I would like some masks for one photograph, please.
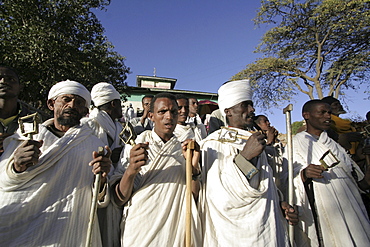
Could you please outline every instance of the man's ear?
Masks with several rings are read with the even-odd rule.
[[[302,116],[306,121],[309,117],[309,112],[303,112],[302,115]]]
[[[225,109],[224,110],[225,116],[229,117],[232,116],[231,111],[230,109],[232,108],[227,108]]]
[[[52,99],[48,99],[47,101],[47,105],[50,110],[53,111],[54,111],[54,100]]]
[[[148,115],[150,120],[153,121],[152,117],[153,119],[153,113],[151,112],[147,113],[150,115]]]

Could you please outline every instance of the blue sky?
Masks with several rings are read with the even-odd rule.
[[[154,68],[156,68],[156,76],[173,78],[177,78],[176,89],[217,93],[218,88],[247,65],[263,55],[253,53],[261,38],[267,29],[255,27],[253,20],[260,5],[260,0],[129,0],[112,0],[106,11],[95,12],[105,29],[105,34],[115,47],[116,51],[126,58],[125,63],[132,71],[127,80],[128,85],[135,86],[136,82],[136,75],[153,75]],[[369,108],[369,101],[363,101],[364,96],[353,94],[347,103],[353,114],[364,117]],[[280,132],[285,133],[285,117],[282,113],[282,109],[271,109],[271,112],[263,112],[257,107],[256,114],[265,114],[269,116],[271,122]],[[295,103],[291,121],[301,121],[300,113],[303,103],[309,99],[305,94],[300,96]],[[341,117],[349,117],[352,115],[346,114]]]

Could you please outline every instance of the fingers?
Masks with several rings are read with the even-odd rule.
[[[136,145],[131,149],[130,154],[130,163],[129,168],[132,169],[137,173],[141,170],[141,166],[144,166],[146,163],[148,159],[148,153],[147,151],[149,144],[148,142],[144,143],[140,143]]]
[[[41,152],[39,148],[42,146],[43,142],[44,141],[26,140],[15,150],[14,155],[14,167],[17,172],[21,172],[25,171],[28,167],[32,166],[38,163],[39,157],[41,154]]]
[[[297,206],[294,207],[294,208],[289,205],[289,208],[285,210],[285,218],[289,221],[287,222],[291,225],[295,225],[298,224],[299,219],[298,217],[298,213]]]
[[[304,170],[304,175],[308,178],[323,178],[322,173],[326,169],[319,165],[309,164]]]
[[[110,158],[110,157],[112,153],[111,149],[107,146],[105,146],[106,153],[102,155],[95,151],[92,154],[93,159],[89,164],[91,167],[92,165],[92,172],[95,174],[101,173],[103,178],[107,177],[110,171],[111,166],[112,162]]]

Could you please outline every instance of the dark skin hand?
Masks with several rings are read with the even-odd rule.
[[[199,164],[200,154],[200,147],[198,143],[196,142],[195,141],[194,149],[192,157],[192,175],[196,175],[200,174],[201,170]],[[200,182],[198,181],[194,181],[193,179],[192,184],[192,193],[195,201],[197,202],[199,194],[200,186]],[[186,160],[187,154],[187,146],[191,139],[188,139],[181,143],[183,155],[185,158]]]
[[[102,174],[102,178],[101,183],[103,187],[106,180],[106,179],[110,170],[112,162],[110,158],[110,157],[112,153],[109,147],[107,146],[105,146],[106,151],[107,151],[105,155],[99,155],[97,151],[93,151],[92,156],[93,160],[91,162],[90,160],[89,166],[92,166],[92,172],[95,174],[101,173]]]
[[[244,158],[250,161],[251,160],[256,157],[262,153],[266,146],[266,143],[265,139],[267,137],[263,134],[259,132],[256,132],[251,135],[243,149],[240,153]]]
[[[316,178],[321,179],[319,178],[323,178],[322,173],[324,170],[325,172],[325,168],[320,165],[309,164],[306,168],[302,170],[301,175],[302,181],[305,182],[310,180],[308,179]]]
[[[130,163],[123,175],[118,185],[114,185],[113,190],[115,190],[114,196],[115,202],[119,205],[124,205],[128,201],[131,196],[133,189],[134,181],[135,177],[140,171],[142,166],[146,165],[148,158],[148,154],[147,150],[149,147],[149,143],[147,142],[145,143],[141,143],[134,145],[130,151]],[[119,197],[122,199],[120,201]]]
[[[13,167],[16,172],[20,173],[25,171],[29,167],[37,164],[39,160],[39,157],[41,153],[40,148],[42,146],[43,142],[42,140],[38,141],[32,140],[26,140],[15,150],[14,155],[14,162]]]
[[[0,153],[3,153],[4,152],[3,147],[3,143],[5,139],[11,135],[13,134],[9,133],[0,133]]]
[[[280,204],[284,214],[285,218],[291,226],[292,225],[297,225],[298,221],[299,221],[298,216],[298,211],[296,205],[294,208],[286,202],[284,201],[283,200]]]
[[[270,127],[266,127],[269,129],[266,132],[267,141],[266,145],[270,145],[275,143],[276,142],[277,134],[278,136],[278,131],[272,126]]]

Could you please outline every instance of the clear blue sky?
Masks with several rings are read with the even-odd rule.
[[[253,21],[260,5],[259,0],[144,0],[112,0],[106,11],[95,11],[105,30],[105,34],[115,47],[116,51],[126,58],[125,64],[131,68],[132,73],[128,76],[127,83],[131,86],[136,86],[136,75],[153,75],[154,68],[156,68],[156,76],[173,78],[177,79],[176,89],[217,93],[218,88],[247,65],[263,55],[253,53],[262,36],[267,29],[255,27]],[[369,101],[363,101],[364,96],[353,95],[347,103],[352,112],[341,116],[348,118],[355,114],[364,117],[369,108]],[[280,132],[285,133],[285,117],[282,113],[282,109],[271,109],[272,112],[263,112],[257,107],[256,114],[265,114],[269,116],[271,122]],[[302,104],[308,100],[308,96],[301,94],[294,103],[294,109],[292,115],[292,121],[299,121]]]

